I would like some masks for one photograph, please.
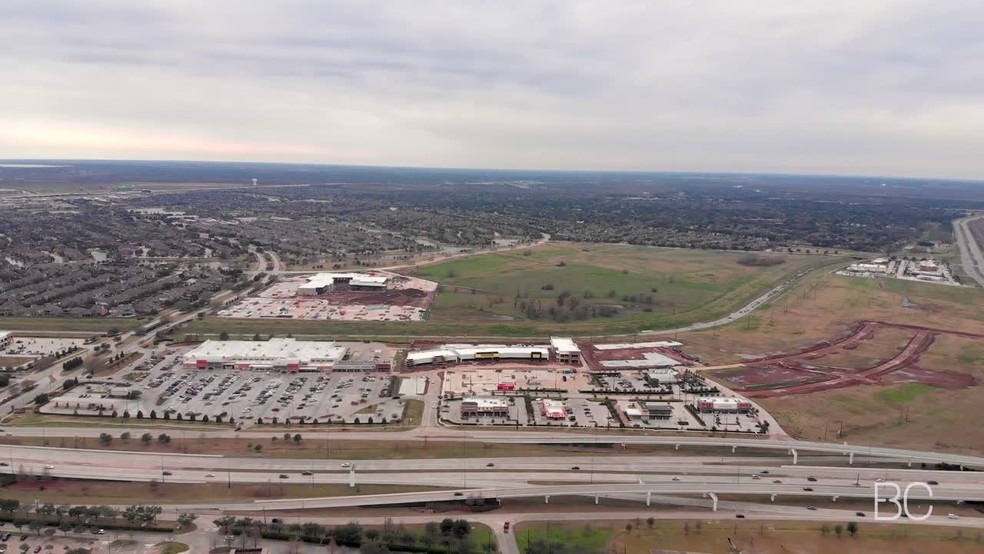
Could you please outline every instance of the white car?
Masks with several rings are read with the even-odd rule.
[[[674,476],[673,478],[672,476],[672,481],[680,481],[680,477]]]
[[[342,463],[340,467],[345,468],[350,468],[351,466],[351,464],[347,462],[343,463]]]
[[[215,477],[215,474],[213,473],[208,473],[207,472],[206,477]]]
[[[52,465],[46,465],[43,467],[47,470],[53,470],[54,468],[54,466]]]
[[[951,513],[949,514],[948,514],[947,518],[953,520],[959,519],[959,516],[955,514]]]

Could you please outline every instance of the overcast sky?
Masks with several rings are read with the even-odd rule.
[[[1,0],[0,9],[0,158],[67,158],[229,160],[463,167],[787,172],[984,178],[984,2],[977,0],[655,1],[343,1],[85,1]]]

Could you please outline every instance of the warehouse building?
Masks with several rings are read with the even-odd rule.
[[[406,363],[407,367],[414,367],[428,364],[459,363],[465,361],[498,360],[503,359],[537,361],[549,359],[549,348],[544,346],[522,345],[515,346],[499,345],[484,345],[450,344],[433,349],[411,352],[407,354]]]
[[[510,404],[508,398],[486,397],[466,397],[462,401],[460,410],[462,417],[478,416],[508,417]]]
[[[319,273],[310,278],[307,283],[300,285],[297,290],[297,295],[312,296],[321,295],[333,289],[338,285],[347,285],[350,290],[363,290],[378,291],[385,290],[389,278],[384,275],[353,273]]]
[[[695,408],[701,412],[730,413],[745,413],[752,409],[752,403],[743,399],[732,397],[697,397],[694,401]]]
[[[571,338],[551,337],[550,342],[550,346],[556,356],[557,361],[574,365],[580,365],[581,361],[581,353],[579,348]]]
[[[309,341],[298,341],[292,338],[274,338],[267,341],[207,341],[183,356],[183,366],[188,369],[226,369],[287,371],[291,372],[332,370],[335,364],[343,360],[349,350],[345,347],[338,346],[333,342]]]

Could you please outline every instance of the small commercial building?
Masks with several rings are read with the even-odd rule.
[[[483,416],[506,417],[509,415],[509,410],[510,404],[508,398],[496,397],[466,397],[462,401],[460,410],[462,417],[475,416]]]
[[[10,345],[14,334],[10,331],[0,331],[0,349],[7,349]]]
[[[671,404],[663,402],[644,402],[639,405],[649,419],[663,420],[667,420],[671,418],[673,414],[673,408]]]
[[[332,370],[335,364],[343,360],[348,351],[346,347],[338,346],[333,342],[309,341],[298,341],[292,338],[274,338],[267,341],[207,341],[183,356],[183,366],[187,369],[220,369],[297,371],[321,371]]]
[[[752,403],[743,399],[732,397],[697,397],[694,401],[694,407],[698,410],[702,412],[739,413],[745,413],[752,409]]]
[[[550,342],[550,346],[556,357],[557,361],[574,365],[580,365],[581,361],[581,354],[580,349],[571,338],[555,337],[551,337]]]
[[[541,414],[546,418],[555,420],[559,419],[563,419],[567,416],[566,405],[562,401],[546,399],[541,399],[539,403]]]

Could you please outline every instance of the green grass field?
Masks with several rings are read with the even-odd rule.
[[[578,552],[605,552],[615,533],[611,525],[602,524],[595,527],[589,523],[578,526],[567,524],[552,524],[548,522],[542,523],[522,523],[513,530],[520,552],[527,552],[531,542],[545,541],[543,542],[563,544],[573,551]]]
[[[923,394],[937,390],[933,387],[925,384],[917,383],[910,383],[877,392],[875,395],[878,399],[891,404],[907,404]]]
[[[311,336],[358,337],[373,336],[391,340],[468,335],[478,337],[512,336],[519,337],[540,337],[555,334],[575,335],[614,334],[670,328],[726,315],[803,269],[832,265],[842,259],[829,256],[791,256],[780,254],[756,254],[783,260],[781,264],[758,268],[737,263],[744,253],[601,244],[551,243],[531,249],[481,254],[418,268],[413,274],[442,283],[442,287],[426,321],[411,323],[385,322],[338,322],[283,320],[234,320],[213,318],[192,322],[186,332],[215,335],[225,330],[234,336],[251,336],[255,332]],[[558,302],[561,296],[567,297],[562,308]]]
[[[25,317],[0,317],[0,328],[7,330],[65,331],[102,333],[114,328],[124,331],[135,328],[142,324],[141,320],[130,318],[73,318]]]

